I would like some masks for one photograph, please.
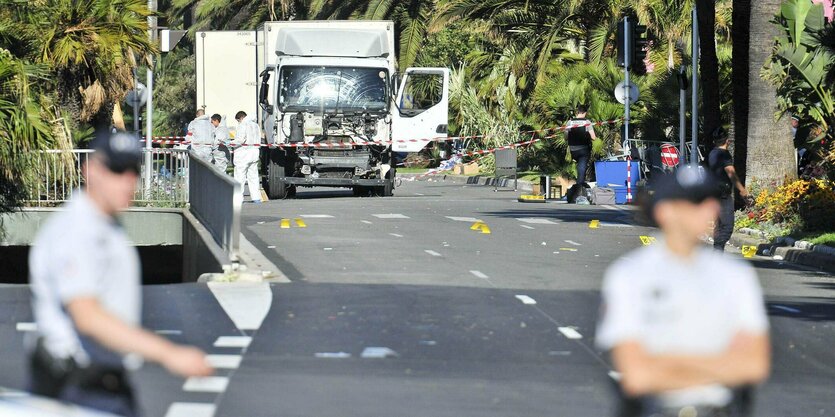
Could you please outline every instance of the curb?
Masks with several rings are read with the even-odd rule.
[[[489,186],[510,187],[513,183],[513,179],[489,177],[480,175],[471,176],[467,176],[451,174],[443,174],[439,173],[430,175],[416,174],[409,174],[399,175],[406,181],[425,181],[450,182],[456,184]],[[522,180],[518,180],[517,190],[531,193],[534,187],[530,181]]]
[[[773,241],[769,241],[762,232],[750,229],[741,229],[734,232],[729,242],[737,247],[748,246],[756,246],[758,255],[764,256],[828,272],[835,273],[835,248],[812,244],[806,241],[797,241],[791,238],[779,238]]]

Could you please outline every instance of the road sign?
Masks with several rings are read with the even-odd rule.
[[[664,144],[660,147],[662,163],[664,167],[673,168],[679,164],[680,155],[677,148],[671,144]]]
[[[620,104],[625,104],[626,92],[625,83],[621,81],[615,88],[614,93],[617,100]],[[639,96],[639,92],[638,87],[634,84],[630,82],[630,90],[629,94],[630,100],[630,104],[634,104],[637,100]]]
[[[126,104],[132,107],[136,106],[140,108],[146,104],[148,97],[148,93],[147,89],[145,85],[141,83],[137,83],[137,89],[129,91],[125,99]]]
[[[164,29],[160,31],[160,46],[162,52],[168,52],[172,50],[182,38],[186,34],[186,30],[172,30]]]

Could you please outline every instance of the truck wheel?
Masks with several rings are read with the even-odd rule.
[[[269,194],[270,199],[285,199],[288,195],[288,186],[282,179],[284,176],[284,167],[270,159],[268,173],[268,186],[267,190]]]
[[[352,186],[353,196],[356,197],[366,197],[368,194],[368,190],[366,187],[360,186],[354,186],[353,188]]]
[[[389,197],[393,196],[393,180],[387,179],[384,186],[380,186],[374,187],[374,192],[375,196],[384,197]]]

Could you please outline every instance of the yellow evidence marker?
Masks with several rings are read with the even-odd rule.
[[[290,220],[288,219],[281,219],[280,226],[280,228],[285,229],[289,229],[290,227]]]
[[[471,226],[470,230],[480,230],[481,226],[481,225],[485,224],[481,221],[477,221]]]
[[[299,218],[295,218],[294,220],[296,224],[299,228],[305,228],[307,227],[303,219]]]
[[[640,239],[643,245],[646,246],[650,245],[656,242],[656,238],[651,236],[640,236]]]
[[[594,229],[599,228],[600,221],[598,220],[592,220],[589,224],[589,228],[590,228]]]
[[[742,254],[744,258],[752,258],[757,252],[757,246],[750,246],[744,245],[746,246],[742,246]]]

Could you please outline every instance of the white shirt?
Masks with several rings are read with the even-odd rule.
[[[213,145],[214,143],[213,127],[211,124],[209,116],[204,115],[194,119],[194,120],[190,122],[187,128],[188,134],[193,145]]]
[[[76,190],[64,210],[52,215],[38,233],[29,257],[31,287],[33,294],[33,310],[39,333],[44,339],[46,348],[53,356],[66,358],[72,356],[84,365],[93,355],[82,346],[82,341],[64,307],[71,300],[81,297],[96,297],[104,309],[126,323],[139,326],[141,318],[141,274],[138,252],[129,240],[124,230],[112,218],[99,210],[84,191]]]
[[[685,354],[700,355],[717,354],[726,350],[735,335],[741,331],[756,334],[767,333],[768,325],[761,289],[754,270],[749,265],[706,248],[699,248],[691,260],[686,261],[672,254],[660,239],[656,244],[633,251],[609,267],[604,278],[602,316],[597,328],[596,343],[600,349],[609,350],[626,341],[637,341],[651,354]],[[705,386],[663,394],[671,405],[688,405],[679,403],[722,405],[730,400],[730,391],[720,386]]]

